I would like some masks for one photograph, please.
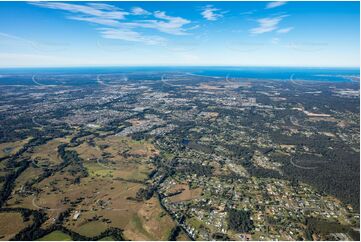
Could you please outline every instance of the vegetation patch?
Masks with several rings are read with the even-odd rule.
[[[68,235],[60,231],[54,231],[50,233],[39,239],[37,240],[42,241],[72,241],[72,238]]]
[[[252,231],[254,228],[253,222],[251,219],[251,212],[242,210],[230,209],[228,212],[228,224],[230,229],[240,233],[246,233]]]
[[[30,221],[27,222],[23,221],[22,215],[20,213],[14,212],[1,212],[0,215],[0,240],[9,240],[28,225],[29,223],[30,225]]]

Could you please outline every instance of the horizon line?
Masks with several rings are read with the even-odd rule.
[[[41,69],[56,68],[116,68],[139,67],[192,67],[258,67],[260,68],[264,67],[281,68],[340,68],[361,69],[360,65],[356,66],[304,66],[288,65],[290,66],[282,65],[164,65],[158,64],[160,65],[87,65],[65,66],[0,66],[0,69],[33,69],[37,68]]]

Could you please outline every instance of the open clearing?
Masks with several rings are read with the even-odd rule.
[[[73,239],[70,236],[60,231],[54,231],[39,239],[39,241],[70,241]]]
[[[23,222],[23,219],[21,214],[20,213],[12,212],[3,212],[1,213],[0,214],[0,240],[9,240],[19,232],[31,223],[30,221],[26,222]]]
[[[170,192],[180,192],[179,194],[172,196],[168,199],[172,202],[179,202],[186,201],[198,198],[200,197],[202,193],[202,189],[201,188],[191,189],[189,188],[188,184],[176,184],[172,189]]]
[[[50,141],[43,145],[38,146],[34,149],[34,153],[32,154],[31,158],[37,166],[42,167],[50,167],[48,166],[56,165],[62,162],[58,154],[58,146],[62,144],[70,142],[68,141],[70,140],[63,138],[57,138],[59,139],[54,139]]]

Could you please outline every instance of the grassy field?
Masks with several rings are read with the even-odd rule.
[[[30,137],[26,139],[13,142],[1,143],[0,146],[0,158],[11,155],[13,155],[21,149],[31,138],[32,137]]]
[[[115,136],[110,136],[103,139],[97,138],[93,139],[93,146],[88,142],[83,143],[74,149],[85,162],[84,165],[88,170],[90,175],[94,177],[119,177],[124,179],[145,180],[150,172],[154,169],[153,165],[144,162],[154,155],[158,154],[157,151],[151,143],[135,141],[128,138]]]
[[[70,241],[73,239],[70,236],[60,231],[54,231],[39,239],[38,241]]]
[[[106,230],[108,226],[106,225],[108,224],[98,221],[93,221],[85,223],[84,224],[78,227],[73,229],[73,231],[85,236],[92,237],[98,235]]]
[[[3,212],[5,213],[0,213],[0,240],[9,240],[14,236],[20,231],[29,225],[32,222],[25,222],[24,224],[22,216],[20,213],[12,212]]]
[[[201,225],[202,227],[203,223],[203,222],[199,220],[198,219],[193,217],[194,218],[190,218],[187,222],[193,227],[197,229],[199,229]]]
[[[160,206],[159,202],[156,198],[152,198],[145,202],[136,214],[134,214],[129,224],[125,227],[124,232],[126,239],[133,240],[166,240],[169,238],[171,230],[175,227],[175,223],[171,219]]]
[[[114,238],[111,236],[106,236],[108,237],[104,237],[98,241],[114,241]]]
[[[62,162],[58,154],[58,146],[64,143],[68,143],[70,139],[62,138],[58,138],[50,141],[42,145],[38,146],[34,149],[34,153],[32,154],[31,158],[37,166],[42,167],[47,167],[51,166],[56,165]]]

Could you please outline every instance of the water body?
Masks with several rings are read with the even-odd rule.
[[[279,80],[289,80],[292,76],[294,80],[315,81],[345,82],[351,81],[348,77],[355,76],[359,76],[360,70],[356,68],[304,68],[282,67],[228,67],[226,68],[216,68],[201,70],[194,73],[196,74],[214,76],[223,76],[248,78],[256,79]]]
[[[237,78],[246,78],[270,80],[281,80],[288,81],[292,75],[293,80],[339,82],[347,82],[351,81],[350,77],[360,76],[360,70],[357,68],[333,68],[283,67],[181,67],[171,66],[169,67],[84,67],[62,68],[4,68],[0,69],[0,81],[8,75],[59,75],[68,74],[72,75],[89,74],[124,74],[137,72],[145,74],[147,73],[164,72],[172,73],[173,72],[181,72],[207,76]]]

